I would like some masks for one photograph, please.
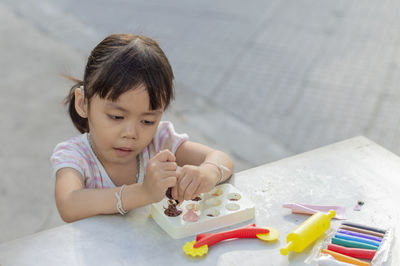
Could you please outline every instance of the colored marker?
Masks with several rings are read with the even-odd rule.
[[[337,230],[337,232],[338,233],[354,236],[359,237],[360,237],[372,240],[379,242],[383,241],[382,240],[382,238],[365,234],[350,231],[341,229]]]
[[[328,245],[327,249],[332,251],[340,253],[344,255],[350,256],[355,258],[366,259],[372,260],[375,255],[376,251],[376,250],[363,249],[357,248],[351,248],[345,247],[338,245],[332,244],[328,244]]]
[[[334,237],[331,240],[332,243],[335,244],[347,247],[354,248],[360,248],[376,250],[379,248],[375,246],[359,242],[342,239]]]
[[[366,234],[379,237],[384,237],[384,234],[373,231],[362,229],[345,225],[342,225],[338,228],[342,229],[357,232]]]
[[[385,234],[386,232],[387,231],[377,228],[363,225],[350,222],[342,222],[342,225],[344,225],[353,227],[362,229],[372,231],[379,233]]]
[[[378,247],[379,247],[380,243],[376,241],[371,240],[359,237],[346,235],[347,234],[336,233],[335,236],[337,238],[353,241],[354,241],[371,245]]]
[[[332,256],[337,260],[348,263],[360,266],[368,266],[371,264],[367,262],[366,262],[353,258],[349,256],[343,255],[339,253],[330,250],[322,249],[321,248],[321,252]]]

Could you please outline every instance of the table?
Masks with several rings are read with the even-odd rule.
[[[279,248],[286,243],[285,238],[295,227],[305,220],[309,216],[292,214],[290,210],[282,208],[282,204],[289,202],[328,205],[338,205],[346,207],[348,220],[371,225],[395,228],[395,238],[399,239],[400,221],[399,211],[396,205],[400,200],[400,158],[365,137],[356,137],[350,139],[235,174],[229,181],[254,201],[256,208],[256,218],[251,221],[219,230],[228,230],[253,222],[260,226],[271,226],[277,228],[281,234],[279,242],[272,244],[255,239],[243,239],[224,242],[211,247],[207,255],[201,258],[191,258],[184,255],[181,247],[187,242],[195,239],[191,237],[175,240],[168,236],[149,216],[150,208],[146,207],[135,210],[124,217],[119,215],[99,216],[71,223],[19,239],[0,244],[0,265],[7,265],[192,265],[305,265],[304,260],[308,255],[311,248],[301,253],[290,253],[286,258],[279,254]],[[399,245],[397,240],[392,247],[391,265],[400,265]],[[359,212],[352,210],[359,200],[366,202]],[[333,219],[332,225],[337,226],[339,222]]]

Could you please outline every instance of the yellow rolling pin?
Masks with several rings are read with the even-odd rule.
[[[330,210],[327,214],[320,212],[314,214],[300,225],[292,232],[288,235],[286,241],[287,243],[285,247],[281,248],[280,253],[283,255],[287,255],[289,251],[301,252],[309,245],[322,235],[330,226],[330,219],[334,217],[337,213],[333,210]]]

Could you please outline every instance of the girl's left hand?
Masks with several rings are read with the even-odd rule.
[[[189,165],[184,165],[180,170],[178,175],[177,186],[173,187],[171,193],[172,197],[180,202],[184,200],[189,200],[193,199],[198,196],[202,193],[211,191],[217,183],[219,179],[219,172],[217,167],[207,164],[199,166]]]

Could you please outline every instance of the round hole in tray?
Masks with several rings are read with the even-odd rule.
[[[186,210],[194,209],[194,211],[199,211],[200,209],[200,204],[191,203],[186,205]]]
[[[214,208],[212,208],[205,210],[204,213],[206,216],[212,217],[216,217],[220,215],[220,211],[219,210]]]
[[[241,199],[241,195],[238,193],[229,193],[227,196],[230,201],[237,201]]]
[[[206,201],[205,203],[209,206],[218,206],[222,204],[220,203],[222,203],[220,199],[216,198],[211,198],[207,200]]]
[[[225,205],[225,208],[230,211],[235,211],[240,209],[240,205],[236,203],[229,203]]]
[[[212,196],[219,196],[223,194],[224,193],[223,189],[219,188],[215,188],[210,194]]]

